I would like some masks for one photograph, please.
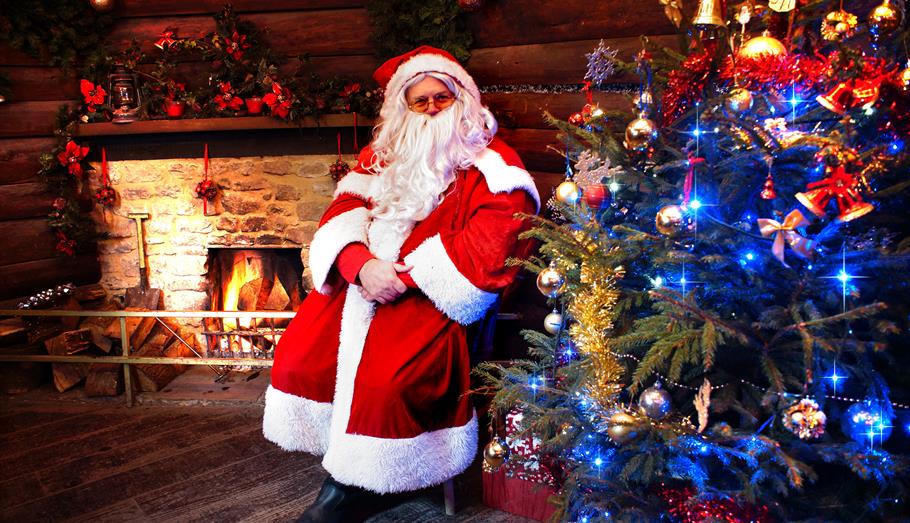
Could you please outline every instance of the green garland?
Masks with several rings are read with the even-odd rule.
[[[465,13],[454,0],[425,0],[418,2],[411,0],[372,0],[367,5],[367,9],[373,29],[372,33],[377,55],[383,60],[406,52],[420,45],[430,45],[448,51],[461,61],[466,61],[470,55],[469,50],[473,42],[473,36],[467,26]]]
[[[68,70],[75,64],[84,63],[90,55],[98,52],[102,47],[103,38],[108,34],[114,20],[113,15],[97,13],[86,0],[34,0],[4,2],[0,11],[0,36],[14,48],[24,52],[48,64]]]

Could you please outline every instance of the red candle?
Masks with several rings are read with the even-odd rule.
[[[167,100],[165,103],[165,107],[166,113],[168,118],[173,118],[175,119],[180,118],[183,116],[186,106],[185,102],[179,101]]]
[[[262,113],[263,107],[263,102],[261,98],[257,96],[253,96],[245,99],[246,108],[249,115],[257,115]]]

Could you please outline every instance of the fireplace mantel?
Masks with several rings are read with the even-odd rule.
[[[318,119],[310,117],[304,119],[298,123],[288,123],[269,116],[259,116],[165,120],[142,120],[126,124],[119,124],[108,122],[78,124],[74,134],[81,137],[97,137],[154,134],[243,131],[276,129],[283,130],[298,128],[341,128],[348,127],[361,126],[370,127],[373,123],[372,119],[350,113],[344,114],[327,114]]]
[[[325,114],[318,119],[306,118],[299,122],[289,123],[267,116],[166,120],[143,120],[125,124],[115,124],[111,122],[79,124],[75,131],[76,136],[94,145],[89,159],[96,161],[100,160],[100,146],[106,147],[109,160],[185,159],[202,157],[204,144],[208,144],[211,158],[329,154],[338,154],[337,133],[341,133],[343,155],[357,154],[355,144],[364,145],[370,141],[374,120],[360,116],[355,114]],[[352,137],[356,131],[357,141]]]

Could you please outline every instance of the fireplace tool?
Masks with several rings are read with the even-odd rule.
[[[145,254],[144,239],[142,221],[149,218],[149,213],[129,213],[128,217],[136,221],[140,281],[138,287],[133,287],[126,290],[125,301],[126,307],[135,307],[147,310],[158,310],[160,306],[162,293],[161,289],[153,289],[149,287],[148,268],[145,259]]]

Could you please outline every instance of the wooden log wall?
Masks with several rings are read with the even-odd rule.
[[[4,246],[0,251],[0,300],[22,296],[64,281],[87,283],[98,280],[98,264],[92,255],[71,260],[54,256],[55,242],[40,219],[48,212],[50,199],[37,178],[38,157],[53,145],[53,120],[60,105],[78,100],[78,78],[47,66],[0,43],[0,71],[11,77],[13,92],[10,102],[0,104],[0,235]],[[585,71],[586,57],[601,38],[628,60],[640,47],[639,35],[646,34],[667,45],[675,44],[675,29],[665,18],[658,1],[588,0],[487,0],[480,10],[469,15],[476,41],[467,68],[481,87],[530,84],[551,85],[582,82]],[[309,54],[314,72],[326,77],[338,74],[367,79],[379,63],[372,51],[369,21],[363,0],[233,0],[237,13],[269,31],[267,38],[273,49],[291,55]],[[547,127],[540,115],[545,108],[561,118],[579,110],[584,103],[583,94],[489,93],[484,99],[501,121],[501,136],[516,148],[536,178],[544,198],[562,177],[563,159],[546,148],[555,142],[555,132]],[[150,52],[151,43],[164,28],[177,27],[178,36],[196,36],[215,29],[212,14],[222,9],[223,0],[117,0],[116,22],[108,39],[112,45],[126,45],[134,37]],[[630,109],[629,101],[622,95],[600,93],[594,97],[605,109]],[[207,70],[206,64],[185,63],[178,69],[189,77]]]

